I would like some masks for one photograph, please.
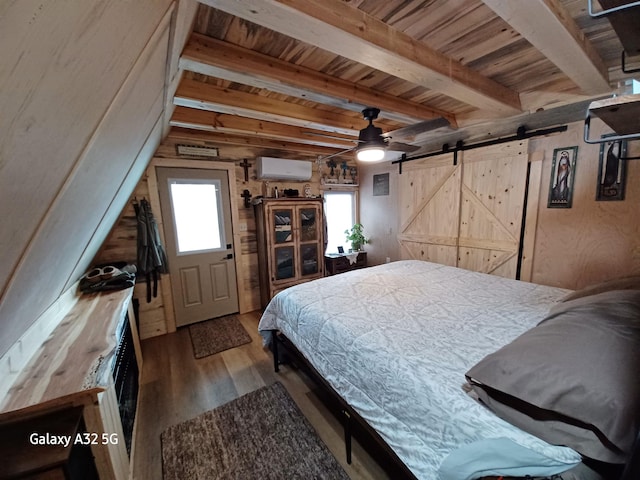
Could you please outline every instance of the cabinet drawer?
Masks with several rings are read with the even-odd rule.
[[[367,267],[367,261],[366,252],[360,252],[355,262],[351,263],[347,255],[341,256],[335,256],[325,257],[327,275],[333,275],[360,268]]]

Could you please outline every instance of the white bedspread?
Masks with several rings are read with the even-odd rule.
[[[462,388],[465,372],[478,361],[533,326],[545,316],[550,305],[566,294],[566,290],[526,283],[420,261],[402,261],[349,272],[302,284],[282,291],[268,305],[259,324],[259,330],[279,329],[288,337],[331,385],[384,439],[418,478],[432,480],[439,478],[439,466],[450,453],[462,445],[486,438],[504,438],[570,465],[579,460],[578,454],[569,449],[550,445],[499,419],[467,395]]]

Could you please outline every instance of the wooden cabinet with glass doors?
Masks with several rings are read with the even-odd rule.
[[[285,199],[262,199],[254,205],[256,218],[261,304],[263,308],[277,292],[296,284],[322,277],[324,273],[323,206],[322,199]]]

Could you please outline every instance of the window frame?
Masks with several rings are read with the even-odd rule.
[[[337,254],[337,246],[342,245],[345,249],[345,253],[350,247],[350,245],[346,245],[346,240],[336,246],[336,252],[329,252],[328,248],[329,246],[329,221],[327,206],[327,195],[348,194],[352,195],[352,203],[353,223],[359,223],[359,192],[357,188],[350,188],[331,188],[325,189],[323,193],[324,197],[325,215],[326,227],[327,233],[325,241],[326,245],[324,255]]]

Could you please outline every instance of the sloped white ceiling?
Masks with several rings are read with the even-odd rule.
[[[169,0],[76,0],[61,2],[22,1],[3,2],[0,8],[0,136],[0,274],[0,357],[56,298],[85,271],[129,196],[162,137],[170,57],[176,3]]]

